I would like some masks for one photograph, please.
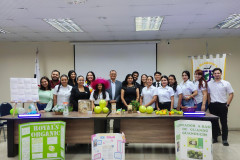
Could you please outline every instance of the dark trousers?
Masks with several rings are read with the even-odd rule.
[[[163,103],[159,103],[159,106],[160,110],[165,109],[167,109],[169,111],[171,107],[171,102],[165,102]]]
[[[221,124],[222,128],[222,140],[227,140],[228,136],[228,129],[227,120],[228,108],[226,107],[226,103],[221,103],[215,102],[217,103],[210,103],[209,108],[210,113],[219,117],[220,119]],[[213,121],[212,122],[212,134],[214,139],[217,139],[218,135],[220,129],[218,120],[216,121],[217,120]]]

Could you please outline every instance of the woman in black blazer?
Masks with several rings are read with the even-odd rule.
[[[77,83],[78,85],[74,87],[73,88],[71,92],[70,101],[70,102],[73,106],[73,111],[78,111],[78,100],[85,99],[89,99],[90,95],[90,93],[89,88],[84,86],[84,77],[82,76],[78,76],[77,79]]]

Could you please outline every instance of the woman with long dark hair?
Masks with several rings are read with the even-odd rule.
[[[91,86],[92,80],[93,82],[96,78],[95,79],[95,75],[93,71],[89,71],[86,76],[86,80],[84,84],[84,86],[88,87],[90,91],[90,93],[91,93],[93,89]]]
[[[173,108],[179,110],[180,110],[182,98],[182,90],[180,86],[178,85],[175,75],[169,75],[168,80],[169,78],[169,86],[173,88],[174,94],[174,104]]]
[[[89,88],[84,86],[84,77],[80,75],[80,76],[77,77],[77,83],[78,85],[72,88],[70,99],[70,102],[73,106],[73,111],[78,111],[78,100],[85,99],[89,99],[90,95],[90,93]]]
[[[76,79],[77,75],[75,71],[74,70],[70,70],[68,73],[68,77],[69,81],[68,79],[68,85],[73,86],[71,87],[77,86],[77,80]]]
[[[68,102],[69,105],[70,98],[72,87],[73,86],[68,85],[68,76],[64,74],[60,77],[60,84],[56,86],[55,87],[53,93],[53,98],[54,106],[59,105],[63,105],[63,102]]]
[[[174,101],[174,92],[172,88],[168,86],[169,82],[168,77],[165,75],[161,77],[161,87],[157,87],[158,93],[157,92],[159,104],[157,102],[157,109],[160,110],[165,109],[169,110],[173,109]]]
[[[142,89],[147,86],[147,77],[149,77],[145,74],[142,74],[141,77],[141,82],[139,90],[139,94],[141,95]]]
[[[197,89],[193,83],[193,82],[190,81],[190,75],[189,71],[183,71],[182,73],[182,77],[183,81],[180,84],[180,86],[182,89],[183,96],[182,101],[182,106],[186,106],[193,107],[194,105],[194,100],[193,98],[198,94]]]
[[[207,99],[207,83],[205,79],[204,78],[203,71],[199,69],[197,69],[194,73],[195,81],[193,82],[197,88],[198,92],[197,96],[195,96],[196,101],[197,103],[197,107],[196,111],[205,111],[205,107]]]
[[[121,99],[124,105],[122,108],[127,109],[127,107],[131,102],[133,100],[139,101],[139,88],[136,88],[138,87],[134,85],[133,77],[132,74],[128,74],[122,84],[121,95]]]
[[[53,94],[51,88],[50,79],[49,81],[48,77],[45,76],[40,79],[40,86],[38,91],[39,97],[39,102],[37,102],[37,106],[39,111],[41,112],[50,111],[52,108]]]
[[[152,85],[153,81],[153,77],[152,76],[148,76],[147,79],[147,86],[142,89],[142,91],[140,99],[140,105],[142,105],[147,106],[145,107],[152,106],[154,110],[155,108],[155,103],[157,99],[157,88]]]
[[[91,94],[90,99],[92,102],[93,109],[92,107],[93,110],[94,108],[94,107],[99,105],[100,100],[105,100],[107,102],[106,106],[107,106],[109,99],[109,95],[107,91],[105,90],[107,89],[111,86],[110,85],[109,81],[106,80],[101,78],[99,78],[97,79],[93,81],[92,80],[91,87],[94,89],[92,93]]]

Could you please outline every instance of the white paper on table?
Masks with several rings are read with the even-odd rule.
[[[11,97],[11,101],[17,102],[19,98],[18,99],[18,95],[12,95]]]
[[[24,84],[26,85],[27,84],[31,84],[32,83],[31,78],[24,78]]]
[[[57,144],[58,143],[57,139],[58,141],[58,137],[47,137],[47,144]]]
[[[26,100],[25,95],[18,95],[18,100],[22,102],[26,102]]]
[[[36,84],[37,86],[37,78],[31,78],[31,82],[32,84]]]
[[[25,95],[25,100],[28,101],[33,101],[32,95]]]
[[[18,84],[16,83],[10,83],[10,88],[13,89],[17,89]]]
[[[24,87],[25,89],[24,84],[17,84],[17,88],[20,89],[24,89]]]
[[[32,89],[31,92],[32,95],[38,95],[38,89]]]
[[[31,84],[25,84],[25,88],[27,89],[31,89]]]
[[[31,84],[31,89],[38,89],[38,85],[36,84]]]
[[[17,79],[17,83],[20,84],[24,84],[24,78],[15,78]]]
[[[32,153],[43,152],[43,137],[39,137],[41,138],[32,138]]]
[[[37,95],[31,95],[31,97],[32,101],[37,102],[35,101],[39,101],[39,96]]]
[[[18,95],[19,93],[18,89],[11,89],[11,94],[14,95]]]
[[[18,78],[10,78],[10,84],[17,84],[18,82]]]
[[[24,92],[25,95],[31,95],[32,90],[30,89],[25,89]]]
[[[18,89],[18,91],[17,95],[25,95],[25,90],[23,89]]]

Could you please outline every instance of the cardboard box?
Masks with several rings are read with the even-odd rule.
[[[92,108],[91,101],[89,100],[78,100],[78,112],[81,113],[87,113],[87,112],[92,110]]]
[[[125,136],[122,132],[122,134],[118,133],[105,133],[103,134],[98,134],[92,135],[91,140],[92,138],[92,160],[125,160],[125,143],[126,141]]]

